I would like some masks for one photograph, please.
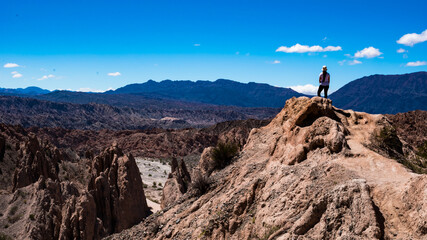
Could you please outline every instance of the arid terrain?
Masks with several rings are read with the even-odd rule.
[[[427,190],[426,159],[418,153],[425,139],[425,112],[419,111],[384,116],[337,109],[326,99],[301,97],[288,100],[285,107],[273,120],[246,120],[222,122],[207,128],[132,130],[82,130],[59,128],[24,127],[0,124],[0,232],[5,239],[126,239],[356,239],[424,239],[427,235]],[[236,143],[238,154],[226,166],[220,167],[214,157],[217,143]]]
[[[192,170],[191,182],[199,182],[196,175],[202,175],[210,186],[202,193],[198,187],[189,188],[179,196],[173,193],[177,192],[188,184],[185,167],[181,165],[172,171],[172,177],[166,183],[163,194],[176,199],[174,203],[166,207],[158,214],[151,215],[141,223],[118,234],[111,235],[108,239],[295,239],[421,239],[427,236],[427,175],[416,174],[396,160],[400,157],[411,158],[410,152],[395,134],[391,138],[385,137],[383,133],[393,128],[384,116],[341,110],[333,107],[330,100],[315,97],[311,99],[302,97],[289,100],[284,108],[269,125],[252,130],[247,142],[237,158],[228,166],[217,171],[209,158],[209,148],[204,152],[198,166]],[[395,141],[401,144],[389,144]]]

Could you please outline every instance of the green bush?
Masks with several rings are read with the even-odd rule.
[[[237,154],[239,149],[238,145],[234,143],[227,143],[219,142],[212,152],[212,159],[215,165],[216,170],[217,169],[221,169],[225,167],[230,164],[233,159]]]
[[[400,140],[397,135],[396,130],[392,127],[386,126],[380,130],[379,134],[377,134],[376,138],[379,143],[380,147],[382,147],[384,151],[386,151],[391,157],[396,158],[400,156],[398,155],[403,155],[403,150],[402,148],[403,146]]]
[[[425,142],[418,147],[417,155],[419,155],[419,156],[427,159],[427,141],[423,141]]]
[[[9,216],[11,216],[15,215],[16,211],[17,213],[18,207],[18,205],[17,207],[16,205],[12,207],[9,213]]]
[[[192,180],[191,185],[192,188],[196,190],[197,195],[201,196],[202,195],[206,193],[209,190],[211,183],[210,179],[206,176],[201,175],[203,174],[198,173]]]

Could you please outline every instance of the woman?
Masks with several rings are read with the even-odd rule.
[[[318,95],[320,98],[321,91],[324,90],[325,99],[326,97],[327,99],[327,94],[329,87],[330,80],[330,76],[328,72],[327,71],[327,67],[325,66],[323,66],[322,71],[319,76],[319,81],[320,85],[318,89]]]

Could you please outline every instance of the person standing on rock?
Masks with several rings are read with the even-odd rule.
[[[320,83],[317,94],[320,98],[322,90],[324,90],[325,99],[326,97],[327,99],[327,94],[329,87],[330,79],[330,75],[327,71],[327,67],[325,66],[323,66],[322,69],[322,71],[319,76],[319,83]]]

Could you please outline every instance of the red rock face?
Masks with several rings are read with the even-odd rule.
[[[96,210],[97,216],[102,222],[104,234],[107,235],[115,232],[119,232],[136,224],[150,214],[146,201],[143,189],[143,184],[135,161],[132,155],[123,155],[122,151],[117,146],[113,146],[103,152],[94,158],[91,171],[91,179],[88,188],[89,193],[93,195],[97,207]]]

